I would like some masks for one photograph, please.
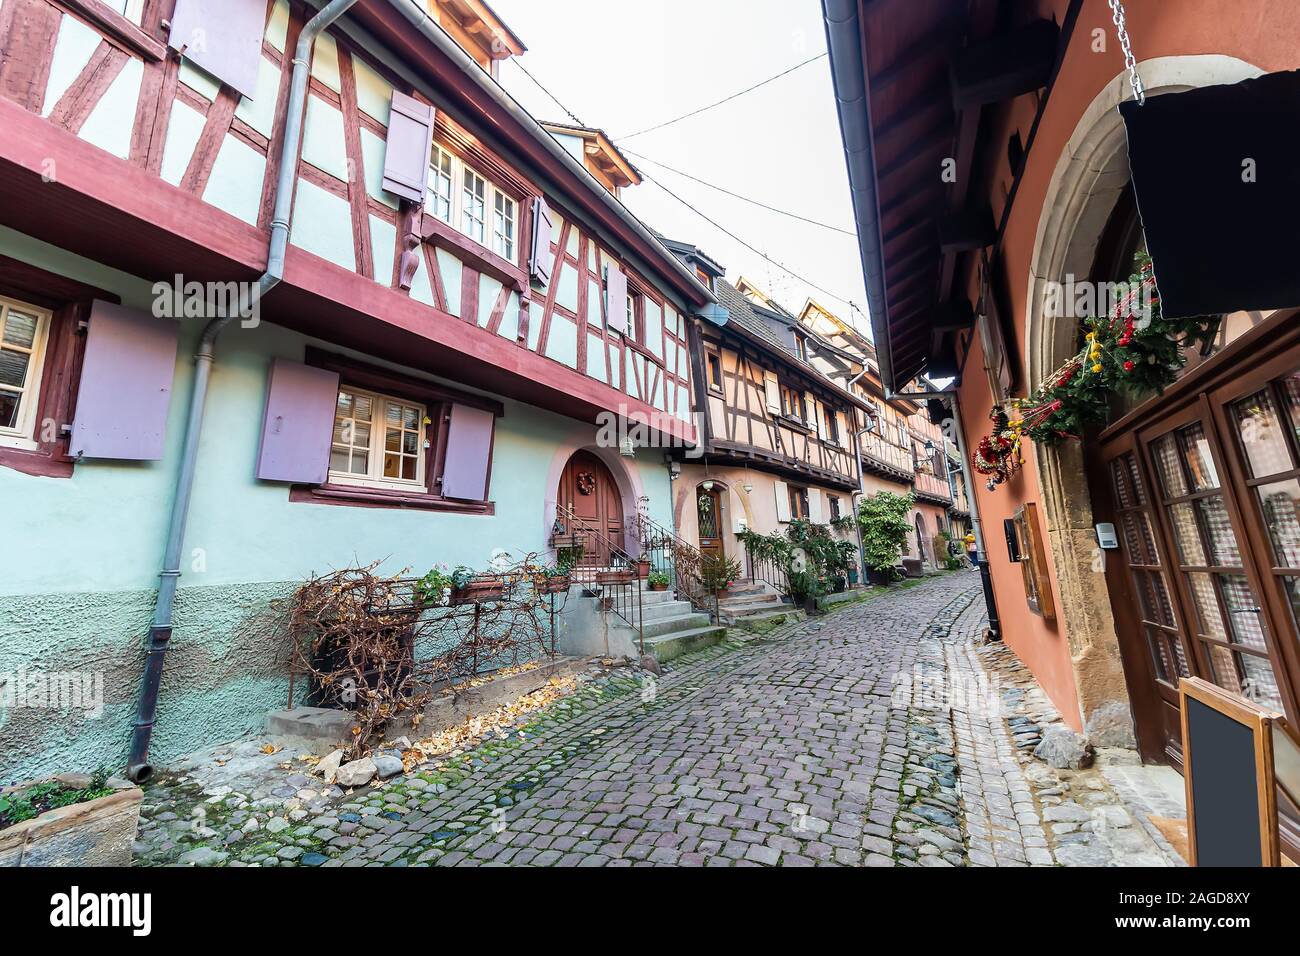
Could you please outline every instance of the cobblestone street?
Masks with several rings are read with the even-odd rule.
[[[1068,782],[1023,754],[1037,740],[1037,726],[999,706],[1023,694],[990,682],[980,658],[984,613],[978,577],[956,572],[924,581],[765,637],[732,641],[676,661],[660,678],[624,668],[605,671],[511,732],[441,764],[332,800],[291,801],[288,813],[274,800],[252,800],[225,787],[203,791],[206,840],[178,834],[189,816],[174,783],[150,791],[141,862],[246,865],[403,865],[972,866],[1123,862],[1124,851],[1157,866],[1169,862],[1122,808],[1084,805],[1116,802],[1092,779],[1075,803]],[[1108,821],[1128,842],[1101,839]],[[320,788],[299,775],[291,786]]]

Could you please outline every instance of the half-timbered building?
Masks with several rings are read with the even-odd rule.
[[[613,529],[642,509],[668,524],[670,485],[659,446],[693,442],[688,325],[713,296],[616,198],[637,176],[599,132],[540,125],[496,84],[498,63],[525,50],[522,41],[480,0],[1,0],[0,14],[0,362],[0,674],[34,666],[105,674],[105,719],[69,729],[77,715],[13,714],[6,729],[9,775],[42,771],[57,740],[61,770],[118,763],[131,728],[155,722],[138,708],[143,642],[155,662],[166,652],[154,747],[164,758],[253,729],[286,695],[285,655],[257,627],[284,595],[310,574],[380,560],[384,568],[485,567],[494,554],[546,554],[558,508],[591,497]],[[790,466],[838,475],[828,451],[805,437]],[[629,434],[597,428],[615,419],[640,425]]]
[[[691,354],[698,367],[692,382],[702,456],[684,462],[674,501],[675,521],[681,535],[707,553],[719,553],[745,564],[745,554],[735,535],[746,528],[761,533],[780,532],[791,520],[802,519],[820,524],[851,515],[859,485],[858,461],[853,449],[856,423],[867,404],[821,372],[799,348],[793,332],[798,320],[744,280],[733,286],[723,276],[724,269],[694,246],[671,241],[666,244],[689,265],[716,296],[718,307],[691,322]]]

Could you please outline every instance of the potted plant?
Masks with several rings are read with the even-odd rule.
[[[651,561],[647,558],[642,558],[637,560],[637,569],[639,578],[643,580],[648,579],[651,571]]]
[[[731,584],[740,577],[741,571],[739,563],[718,554],[707,554],[700,561],[700,574],[703,584],[710,592],[725,593]]]
[[[136,837],[142,792],[139,788],[109,786],[106,773],[102,771],[92,776],[70,774],[0,789],[0,866],[129,866],[132,855],[132,845]]]
[[[648,576],[647,580],[648,586],[651,591],[666,591],[670,583],[670,578],[666,571],[653,571]]]
[[[900,561],[904,545],[912,529],[910,516],[915,500],[913,494],[903,495],[883,491],[861,500],[858,513],[858,522],[861,529],[868,576],[873,583],[889,585],[896,579],[895,568]]]
[[[566,592],[569,588],[571,581],[569,570],[558,567],[540,568],[533,573],[533,583],[539,594],[556,594]]]
[[[612,567],[596,572],[595,578],[597,585],[617,585],[630,583],[636,579],[636,570],[628,566],[626,558],[621,555],[616,555]]]
[[[449,602],[453,605],[461,605],[489,601],[498,599],[504,594],[505,582],[503,576],[491,574],[476,574],[464,567],[458,567],[452,574],[452,588]]]

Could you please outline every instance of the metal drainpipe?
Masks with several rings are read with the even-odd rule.
[[[865,549],[861,526],[858,520],[858,505],[866,497],[865,484],[865,476],[862,465],[861,437],[871,432],[873,428],[869,425],[854,432],[854,447],[859,483],[856,499],[853,503],[852,510],[860,560],[860,586],[866,586],[867,571]],[[852,377],[846,385],[846,390],[851,394],[854,385],[867,374],[868,366],[864,363],[863,370]],[[870,422],[872,417],[869,412],[867,417]]]
[[[148,758],[164,661],[173,630],[174,602],[180,576],[180,561],[193,485],[206,397],[213,362],[216,337],[236,315],[215,316],[203,330],[195,355],[195,373],[180,466],[170,516],[162,569],[127,764],[127,777],[137,783],[146,782],[154,773]],[[286,255],[298,154],[302,133],[310,59],[316,37],[355,4],[358,0],[333,0],[303,27],[295,51],[284,142],[278,172],[266,271],[258,281],[257,303],[282,280]]]
[[[1000,620],[997,612],[995,596],[992,585],[979,510],[978,497],[971,479],[969,461],[957,393],[952,391],[930,391],[898,394],[887,390],[886,395],[899,398],[920,399],[936,398],[950,402],[961,460],[961,468],[970,500],[972,529],[975,539],[977,564],[980,572],[989,623],[988,636],[993,640],[1001,640]]]

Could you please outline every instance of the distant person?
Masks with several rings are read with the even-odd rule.
[[[978,553],[973,532],[968,532],[963,539],[968,557],[973,567],[978,567],[978,560],[977,562]]]

